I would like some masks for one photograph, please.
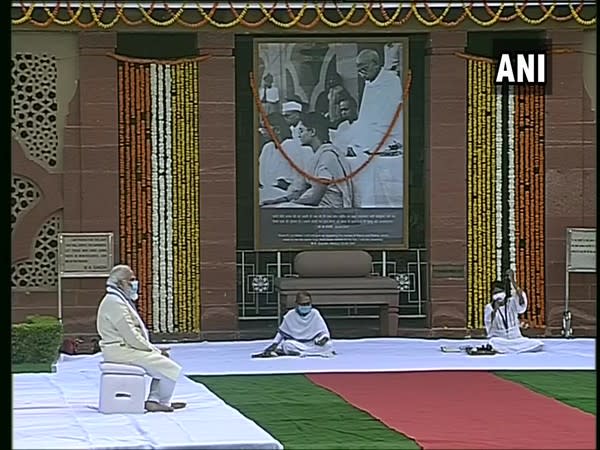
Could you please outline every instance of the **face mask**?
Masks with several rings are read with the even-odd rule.
[[[506,296],[507,295],[503,292],[498,292],[492,296],[492,303],[505,301]]]
[[[311,311],[312,307],[312,305],[298,305],[297,308],[297,312],[302,316],[306,316]]]
[[[139,295],[138,296],[139,288],[139,281],[137,280],[133,280],[135,281],[130,282],[130,296],[131,300],[135,301],[138,299]]]

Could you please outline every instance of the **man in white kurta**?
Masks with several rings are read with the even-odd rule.
[[[298,292],[296,299],[296,307],[286,313],[276,335],[271,344],[263,351],[263,356],[313,356],[330,357],[335,354],[327,325],[318,310],[312,307],[311,298],[309,292]]]
[[[517,286],[514,280],[514,274],[510,270],[509,275],[511,282],[511,286],[514,290],[511,296],[507,296],[501,282],[495,282],[492,288],[492,301],[486,305],[484,312],[484,322],[489,343],[496,352],[501,353],[513,353],[534,352],[542,350],[543,346],[542,342],[536,339],[527,338],[522,336],[520,328],[519,314],[525,313],[527,306],[527,297],[520,287]]]
[[[157,348],[150,342],[148,331],[137,311],[134,303],[138,297],[138,284],[133,271],[128,265],[118,265],[113,268],[109,276],[106,286],[106,293],[100,303],[97,314],[97,330],[101,339],[99,343],[105,362],[135,365],[143,368],[152,378],[149,395],[145,405],[146,410],[150,412],[171,412],[175,409],[183,408],[187,405],[182,402],[170,403],[175,387],[176,381],[181,372],[181,366],[168,357],[168,351]]]
[[[396,71],[386,69],[382,66],[378,52],[366,48],[357,55],[357,66],[359,74],[365,81],[357,120],[353,127],[354,149],[357,155],[357,164],[363,164],[377,149],[377,154],[371,162],[356,178],[356,185],[361,201],[361,207],[397,208],[403,207],[404,174],[403,155],[403,120],[401,112],[388,138],[383,140],[394,118],[399,105],[403,102],[403,89],[401,80]]]

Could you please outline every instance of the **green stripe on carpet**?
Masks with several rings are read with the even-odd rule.
[[[517,372],[511,371],[501,371],[494,374],[508,380],[519,383],[534,391],[557,400],[586,412],[596,415],[596,371],[521,371]]]
[[[355,408],[336,395],[315,385],[302,375],[252,375],[250,376],[191,376],[192,380],[203,384],[227,403],[258,424],[278,440],[287,449],[368,449],[372,450],[389,449],[420,449],[413,440],[389,428],[366,413]]]

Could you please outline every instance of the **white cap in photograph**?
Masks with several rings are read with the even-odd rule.
[[[293,112],[293,111],[302,112],[302,105],[299,103],[294,101],[291,101],[283,103],[282,108],[282,113]]]

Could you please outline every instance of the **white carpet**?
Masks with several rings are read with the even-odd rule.
[[[595,339],[544,339],[545,351],[538,353],[511,355],[477,356],[440,352],[440,346],[483,345],[486,340],[439,340],[392,338],[373,338],[375,339],[335,340],[334,345],[338,355],[332,358],[308,358],[286,357],[262,359],[251,359],[250,355],[262,350],[268,345],[269,341],[246,341],[215,343],[204,342],[172,345],[172,357],[182,364],[187,375],[264,374],[344,372],[384,372],[462,370],[595,370]]]
[[[283,449],[282,445],[256,424],[226,404],[202,385],[182,377],[177,384],[174,399],[185,401],[189,404],[185,409],[170,413],[154,413],[139,415],[102,414],[97,411],[99,386],[98,356],[88,357],[78,357],[60,362],[57,374],[14,374],[13,379],[13,449],[213,449]]]

